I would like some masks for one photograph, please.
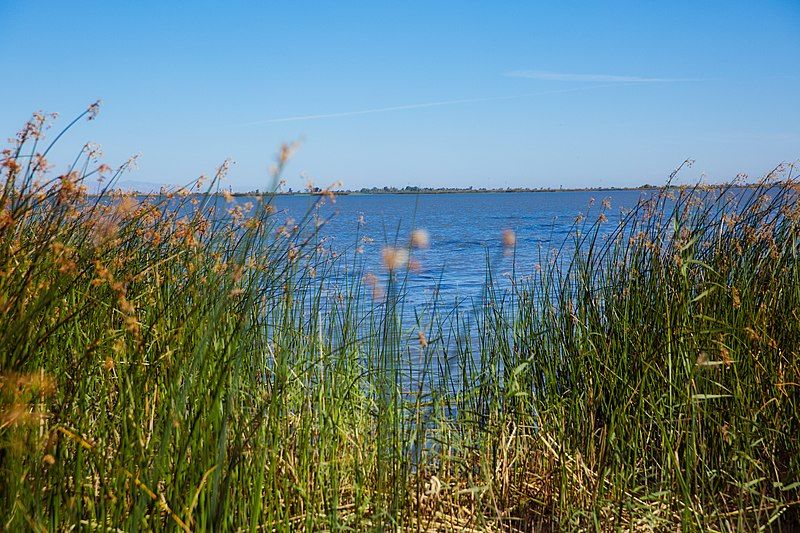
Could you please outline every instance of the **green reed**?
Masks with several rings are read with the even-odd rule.
[[[555,251],[543,250],[537,270],[517,268],[510,290],[503,290],[489,267],[483,299],[475,309],[454,308],[436,294],[423,309],[405,307],[406,280],[413,275],[414,243],[425,239],[401,236],[384,251],[387,285],[368,272],[362,283],[342,274],[362,266],[332,257],[321,240],[314,206],[299,222],[280,219],[268,194],[246,209],[218,195],[226,164],[206,184],[149,198],[113,193],[117,172],[101,164],[89,146],[64,174],[54,177],[45,158],[50,146],[42,144],[47,118],[37,113],[3,154],[0,212],[0,513],[3,529],[376,530],[686,529],[713,530],[790,529],[799,522],[800,287],[797,192],[789,168],[751,189],[666,187],[625,215],[609,239],[601,230],[611,206],[593,207],[574,225],[574,238]],[[108,177],[101,195],[87,196],[81,185],[101,173]],[[287,146],[279,153],[270,186],[275,187],[292,149]],[[507,253],[513,253],[516,239],[506,234]]]

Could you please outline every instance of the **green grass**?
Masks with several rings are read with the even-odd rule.
[[[88,197],[79,186],[99,172],[95,154],[84,151],[66,175],[53,177],[42,158],[50,149],[42,140],[45,117],[35,116],[3,155],[0,212],[0,524],[3,529],[380,530],[682,529],[687,530],[795,529],[800,521],[800,279],[797,193],[788,168],[749,191],[668,188],[627,214],[611,239],[600,237],[606,207],[592,209],[557,256],[542,252],[541,269],[515,280],[510,292],[501,290],[487,271],[486,303],[478,312],[452,311],[435,299],[421,313],[415,328],[403,324],[406,271],[394,273],[375,301],[374,282],[337,284],[344,265],[319,246],[314,211],[289,226],[275,215],[268,194],[247,213],[213,211],[212,195],[179,193],[140,200],[110,193]],[[216,192],[225,165],[211,181],[193,192]],[[276,181],[290,152],[287,146],[277,158]]]

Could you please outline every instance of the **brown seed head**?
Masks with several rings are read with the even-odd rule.
[[[412,231],[410,240],[412,247],[419,249],[427,249],[430,245],[430,236],[428,232],[424,229],[419,228]]]
[[[507,248],[511,248],[515,247],[516,243],[516,236],[515,232],[511,229],[505,229],[503,232],[503,245]]]
[[[385,247],[382,252],[382,259],[383,265],[388,271],[392,272],[403,268],[408,264],[409,258],[408,250],[403,248]]]

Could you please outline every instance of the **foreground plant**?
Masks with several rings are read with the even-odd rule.
[[[386,529],[445,530],[616,529],[790,529],[797,524],[800,493],[800,361],[800,286],[797,194],[789,167],[754,188],[662,189],[625,216],[606,240],[608,203],[575,224],[575,237],[556,254],[542,257],[539,270],[516,277],[508,292],[495,286],[489,269],[484,299],[476,310],[441,310],[439,299],[416,311],[417,325],[409,325],[404,279],[415,271],[414,249],[430,246],[429,234],[417,228],[404,247],[395,243],[383,248],[384,275],[344,276],[342,262],[328,253],[313,209],[300,221],[280,220],[269,195],[243,203],[219,189],[227,164],[209,181],[157,196],[136,196],[112,190],[119,172],[99,162],[97,149],[89,145],[64,174],[53,177],[42,140],[48,117],[36,114],[2,155],[3,190],[0,203],[0,513],[4,529]],[[275,189],[292,148],[286,145],[278,155],[271,183]],[[106,176],[99,194],[87,195],[86,180]],[[501,237],[508,255],[519,243],[510,229]]]

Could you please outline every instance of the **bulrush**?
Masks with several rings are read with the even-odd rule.
[[[504,247],[508,249],[512,248],[516,246],[516,235],[514,231],[510,228],[503,231],[503,243]]]
[[[421,348],[426,348],[429,344],[426,336],[424,332],[420,330],[418,333],[418,341]]]
[[[409,253],[407,249],[387,246],[382,251],[382,261],[384,268],[391,272],[404,268],[408,265],[409,259]]]
[[[380,284],[379,280],[375,274],[369,272],[364,275],[362,280],[364,284],[367,288],[371,289],[372,297],[375,300],[379,300],[383,298],[384,294],[383,290]]]
[[[44,130],[45,115],[39,113],[0,156],[0,511],[3,530],[98,528],[124,530],[513,530],[796,530],[800,510],[800,413],[800,296],[799,215],[795,183],[720,190],[726,195],[684,190],[648,195],[628,212],[611,215],[610,203],[584,213],[614,226],[585,222],[576,240],[542,242],[537,256],[524,255],[512,273],[494,271],[490,260],[480,298],[463,306],[446,265],[439,283],[393,275],[399,268],[414,272],[416,250],[430,245],[429,233],[417,228],[377,256],[373,238],[358,233],[353,247],[367,258],[333,246],[313,208],[295,221],[279,219],[268,195],[261,208],[207,197],[194,182],[178,194],[84,196],[79,190],[94,164],[94,148],[85,150],[71,172],[36,183],[36,173],[53,174],[34,146]],[[493,235],[511,256],[518,241],[512,228]],[[205,189],[220,193],[224,164]],[[275,162],[283,166],[294,147],[285,144]],[[381,260],[379,276],[364,269]],[[563,210],[559,230],[571,223]]]
[[[427,249],[430,245],[430,236],[427,230],[419,228],[412,231],[410,240],[412,247],[419,249]]]

